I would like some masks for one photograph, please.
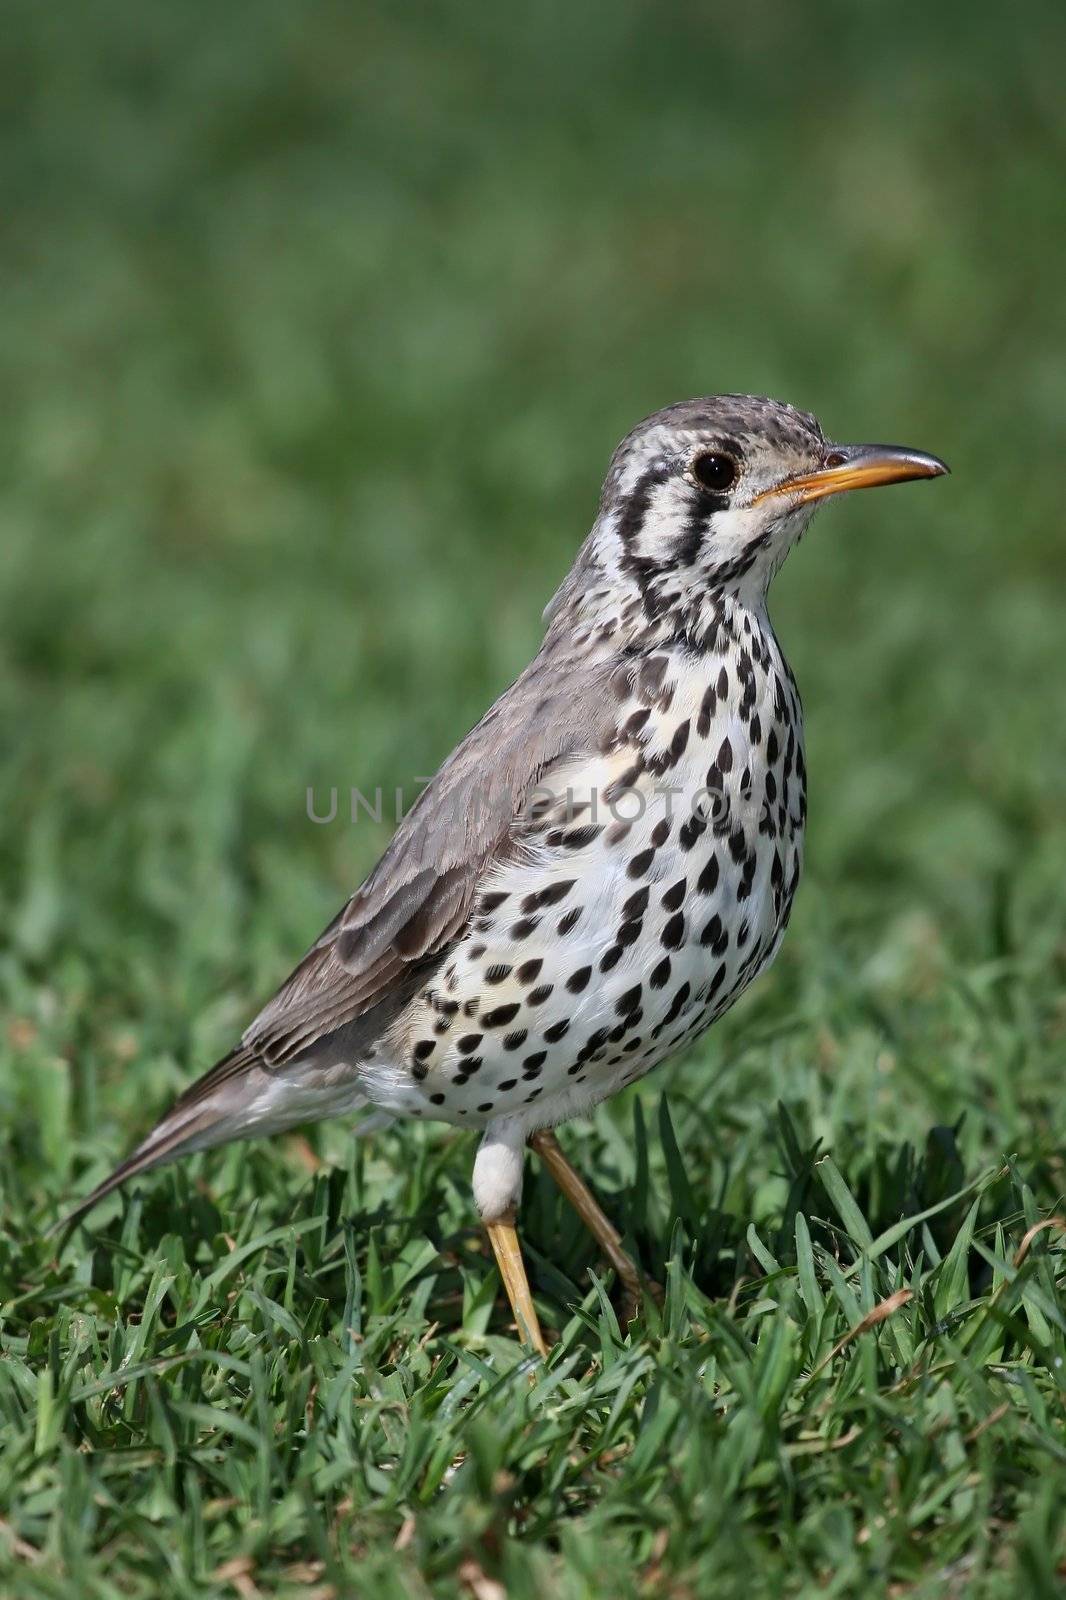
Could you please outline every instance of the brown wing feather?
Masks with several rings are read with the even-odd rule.
[[[189,1088],[136,1150],[60,1226],[72,1225],[122,1182],[189,1150],[237,1136],[226,1115],[245,1080],[317,1049],[327,1056],[337,1042],[326,1038],[352,1022],[371,1039],[397,1016],[433,962],[442,958],[461,935],[487,870],[522,845],[522,814],[531,790],[554,764],[602,749],[613,728],[617,695],[630,670],[623,660],[568,660],[557,651],[550,660],[539,656],[458,747],[401,825],[378,865],[246,1032],[242,1043]],[[341,1033],[345,1060],[360,1053],[360,1039]]]
[[[359,1017],[382,1000],[394,983],[445,952],[463,932],[480,883],[489,867],[517,846],[523,801],[553,764],[598,750],[614,722],[618,659],[575,663],[540,656],[500,698],[451,755],[404,819],[377,866],[243,1035],[243,1046],[273,1066],[292,1059],[325,1033]]]

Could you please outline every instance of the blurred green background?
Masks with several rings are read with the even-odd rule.
[[[77,1130],[112,1156],[167,1086],[208,1064],[374,860],[388,830],[307,822],[305,788],[406,784],[432,768],[537,647],[540,612],[589,526],[608,453],[634,420],[672,399],[719,390],[763,391],[816,411],[833,437],[897,439],[944,454],[955,471],[948,483],[858,498],[825,512],[775,587],[775,619],[806,696],[812,780],[809,870],[788,944],[795,972],[865,977],[905,1030],[910,1000],[951,963],[1021,960],[1039,988],[1063,957],[1066,540],[1061,512],[1066,333],[1062,7],[1032,8],[1025,26],[997,7],[760,4],[750,8],[537,5],[511,14],[452,4],[417,9],[266,4],[143,9],[113,0],[80,17],[14,0],[4,37],[5,290],[0,305],[0,379],[6,399],[0,513],[3,985],[47,1058],[72,1062]],[[19,1096],[40,1091],[17,1069],[1,1081],[19,1150],[35,1147]],[[934,1109],[945,1120],[970,1104],[973,1079],[946,1073]],[[936,1061],[909,1061],[920,1102]]]
[[[588,528],[610,449],[639,417],[671,400],[725,389],[771,394],[815,411],[834,438],[896,440],[943,454],[954,470],[945,483],[853,498],[826,511],[776,584],[773,616],[806,698],[811,783],[808,870],[782,960],[708,1042],[637,1092],[651,1106],[664,1084],[696,1108],[688,1136],[696,1153],[710,1095],[724,1145],[748,1153],[742,1219],[778,1191],[767,1109],[780,1094],[857,1169],[879,1140],[923,1142],[932,1123],[955,1123],[968,1171],[1019,1148],[1051,1201],[1063,1189],[1066,912],[1063,431],[1066,402],[1065,13],[1061,5],[787,3],[413,8],[259,3],[53,7],[11,0],[1,48],[4,291],[0,300],[0,720],[0,834],[2,1199],[17,1237],[113,1161],[177,1088],[220,1053],[377,857],[388,828],[307,821],[306,788],[408,784],[436,764],[538,646],[540,613]],[[393,1153],[452,1137],[423,1128],[398,1138]],[[629,1127],[630,1107],[600,1113],[599,1128]],[[261,1157],[303,1181],[285,1146]],[[344,1128],[311,1137],[343,1153]]]

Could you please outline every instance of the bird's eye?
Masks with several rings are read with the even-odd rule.
[[[719,452],[708,452],[697,457],[692,463],[691,472],[698,483],[707,490],[718,493],[728,490],[736,481],[738,474],[737,462],[729,455]]]

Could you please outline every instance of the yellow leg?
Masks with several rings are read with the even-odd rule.
[[[659,1286],[643,1278],[632,1258],[623,1250],[621,1235],[603,1211],[586,1183],[566,1157],[553,1132],[545,1129],[532,1134],[529,1142],[593,1236],[606,1259],[614,1269],[634,1310],[639,1305],[643,1289],[655,1294]]]
[[[494,1223],[487,1224],[487,1230],[504,1286],[523,1342],[530,1344],[542,1357],[547,1355],[547,1349],[532,1298],[515,1224],[515,1213],[513,1207]]]

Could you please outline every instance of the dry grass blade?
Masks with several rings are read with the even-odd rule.
[[[1013,1264],[1016,1268],[1021,1266],[1036,1236],[1045,1230],[1054,1230],[1061,1233],[1066,1231],[1066,1221],[1060,1217],[1053,1216],[1031,1226],[1024,1235],[1013,1258]]]
[[[823,1359],[813,1370],[809,1377],[814,1378],[828,1365],[857,1337],[886,1321],[913,1298],[913,1293],[910,1289],[902,1288],[881,1301],[863,1316],[861,1320],[840,1339]]]
[[[503,1585],[486,1574],[478,1562],[472,1558],[467,1558],[460,1566],[458,1572],[459,1580],[468,1590],[475,1600],[507,1600],[507,1592]]]

